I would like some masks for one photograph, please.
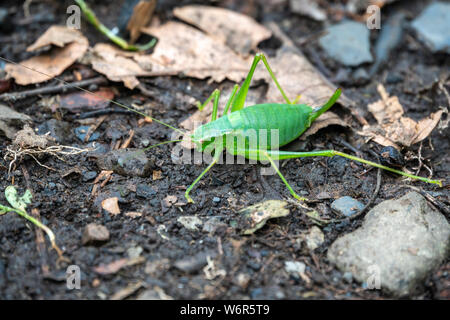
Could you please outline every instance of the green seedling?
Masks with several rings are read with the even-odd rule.
[[[106,36],[113,42],[120,47],[125,50],[132,51],[145,51],[153,47],[156,43],[156,39],[153,39],[148,43],[144,45],[134,45],[130,44],[124,39],[120,37],[113,32],[103,24],[99,20],[93,11],[89,7],[84,0],[75,0],[75,1],[81,9],[84,15],[89,22],[98,30]]]
[[[186,136],[203,152],[214,150],[214,154],[211,162],[208,166],[194,181],[186,190],[185,197],[189,202],[194,202],[189,194],[195,185],[219,160],[224,150],[232,154],[255,160],[269,162],[294,198],[303,201],[308,199],[299,196],[289,184],[274,161],[285,159],[322,156],[327,157],[339,156],[382,169],[404,176],[432,184],[442,185],[441,181],[414,175],[335,150],[328,150],[305,152],[282,151],[277,149],[296,139],[322,114],[332,107],[342,93],[339,88],[323,106],[316,108],[303,104],[297,104],[298,97],[294,101],[290,101],[276,78],[263,54],[259,53],[255,56],[249,72],[241,87],[236,84],[226,105],[222,117],[217,117],[220,92],[217,88],[203,104],[198,104],[199,109],[202,109],[213,99],[213,108],[211,121],[199,127],[190,135],[177,128],[125,105],[112,100],[107,101],[151,119]],[[286,103],[282,104],[274,103],[259,104],[243,108],[255,69],[260,61],[262,61]],[[268,141],[263,145],[259,139],[256,144],[249,144],[250,135],[261,130],[268,130],[267,137],[271,136],[270,132],[274,130],[278,132],[278,142],[274,145]],[[99,96],[81,87],[76,88],[94,95]],[[158,145],[178,141],[174,140],[160,143]],[[29,69],[43,74],[42,72],[22,66]],[[10,63],[14,62],[1,58]]]
[[[51,229],[46,226],[41,222],[26,212],[26,208],[31,202],[32,196],[31,191],[27,189],[23,195],[19,197],[17,190],[14,186],[8,186],[5,190],[5,196],[11,207],[2,205],[0,203],[0,215],[10,212],[14,212],[18,214],[31,222],[46,233],[49,238],[52,247],[57,253],[59,257],[59,260],[68,260],[64,258],[62,250],[56,245],[56,239],[54,234]]]

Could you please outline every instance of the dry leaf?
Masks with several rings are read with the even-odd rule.
[[[122,81],[127,88],[133,89],[140,83],[136,76],[144,76],[148,74],[148,72],[142,68],[137,62],[133,60],[133,56],[138,55],[138,53],[121,50],[109,44],[100,43],[95,45],[94,50],[94,55],[91,60],[93,69],[100,73],[105,75],[109,80],[118,82]]]
[[[149,1],[141,1],[134,7],[133,14],[130,19],[127,26],[127,30],[129,30],[130,34],[130,44],[134,44],[139,37],[141,33],[141,28],[147,26],[151,19],[153,15],[156,6],[157,0],[151,0]]]
[[[88,48],[88,40],[79,31],[60,26],[52,26],[33,44],[26,51],[32,51],[50,45],[54,45],[59,47],[53,47],[49,52],[31,58],[19,63],[25,67],[18,65],[10,64],[5,65],[5,70],[9,78],[14,78],[17,84],[26,85],[44,82],[49,80],[54,77],[59,75],[67,68],[71,65],[78,59],[82,57]],[[26,67],[39,71],[37,72],[24,68]]]
[[[120,209],[118,205],[118,199],[117,197],[113,197],[111,198],[110,198],[103,200],[101,204],[103,209],[110,213],[110,214],[115,215],[120,214]]]
[[[367,124],[359,134],[364,136],[368,136],[376,142],[384,146],[392,146],[398,149],[402,146],[408,147],[423,140],[429,135],[439,122],[444,111],[440,110],[423,119],[418,122],[408,117],[403,116],[404,111],[397,96],[389,97],[383,85],[379,84],[377,88],[382,99],[369,105],[368,108],[379,124],[371,126]]]
[[[134,56],[134,58],[139,64],[147,69],[150,67],[153,72],[163,72],[168,71],[182,73],[187,76],[202,79],[210,77],[217,82],[221,82],[226,78],[232,81],[238,82],[242,80],[247,73],[250,66],[249,62],[244,60],[230,49],[219,41],[212,38],[200,31],[194,28],[178,22],[169,22],[161,26],[141,29],[142,31],[158,38],[158,43],[151,55],[139,56]]]
[[[337,125],[345,127],[349,127],[349,125],[336,114],[330,111],[328,111],[320,116],[316,121],[314,121],[310,128],[304,133],[300,136],[300,140],[306,140],[306,138],[316,133],[321,129],[326,127],[330,125]]]
[[[271,37],[271,31],[258,23],[253,19],[246,15],[222,8],[198,5],[184,6],[186,7],[175,8],[173,12],[176,17],[197,27],[212,37],[216,39],[244,57],[248,56],[251,50],[255,50],[260,42]]]

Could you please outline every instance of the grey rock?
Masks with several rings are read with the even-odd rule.
[[[296,278],[300,278],[303,273],[304,275],[305,269],[306,271],[306,266],[303,262],[295,261],[285,261],[285,271]]]
[[[178,218],[177,221],[178,222],[184,226],[186,228],[191,231],[197,231],[200,229],[197,227],[202,226],[203,223],[201,219],[196,216],[182,216]]]
[[[86,226],[83,233],[82,239],[82,243],[83,245],[87,245],[94,244],[94,245],[101,244],[105,242],[109,241],[110,236],[109,232],[107,228],[101,225],[100,225],[92,223]]]
[[[46,121],[39,126],[37,132],[40,135],[44,135],[48,134],[55,139],[56,142],[61,143],[68,143],[72,141],[73,135],[71,131],[72,125],[68,122],[58,120],[54,119],[49,119],[51,120]]]
[[[156,195],[157,192],[152,188],[146,184],[138,184],[136,190],[136,196],[141,197],[139,198],[149,199]]]
[[[27,115],[18,112],[10,108],[6,105],[0,104],[0,132],[3,132],[8,139],[13,139],[17,131],[15,127],[22,127],[26,123],[31,121],[31,118]]]
[[[213,258],[217,256],[217,253],[214,251],[204,251],[206,252],[201,252],[193,256],[186,257],[182,259],[178,260],[174,263],[175,268],[176,268],[186,273],[194,273],[198,271],[207,264],[207,257]]]
[[[381,288],[398,296],[408,296],[417,292],[426,276],[436,268],[448,256],[450,244],[450,226],[443,215],[429,206],[425,198],[418,193],[412,192],[396,200],[388,200],[377,205],[368,213],[359,229],[338,239],[333,243],[328,251],[328,259],[333,263],[343,272],[351,272],[354,278],[366,286],[376,284],[378,279]]]
[[[90,126],[80,126],[76,128],[75,127],[74,132],[75,134],[80,141],[84,141],[85,138],[90,128]],[[90,136],[88,140],[88,142],[92,142],[96,140],[100,137],[100,133],[98,132],[93,132]]]
[[[227,227],[227,224],[221,222],[220,218],[216,217],[212,217],[205,222],[203,226],[202,231],[206,233],[213,233],[220,227]]]
[[[306,233],[305,240],[306,244],[309,250],[312,251],[321,246],[324,242],[324,235],[322,231],[317,226],[313,226],[307,234]]]
[[[328,33],[319,40],[319,43],[323,50],[332,58],[346,66],[357,66],[363,63],[372,62],[373,58],[370,51],[369,30],[365,24],[359,23],[352,21],[344,21],[327,28]]]
[[[85,171],[87,172],[83,172],[83,182],[86,182],[91,180],[95,178],[96,178],[97,174],[97,172],[95,171]]]
[[[331,209],[336,212],[347,217],[349,217],[359,212],[364,208],[364,204],[351,197],[347,196],[344,196],[334,201],[331,205]]]
[[[113,171],[121,175],[126,176],[134,176],[147,177],[151,174],[151,169],[154,165],[153,161],[148,158],[142,150],[129,148],[125,149],[114,150],[107,153],[103,156],[97,157],[97,163],[98,167],[102,170],[106,170]]]
[[[412,22],[411,26],[416,32],[420,40],[424,42],[429,47],[432,52],[438,52],[440,51],[450,53],[450,3],[438,2],[433,2]]]

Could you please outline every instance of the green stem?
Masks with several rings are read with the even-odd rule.
[[[144,45],[134,45],[130,44],[124,39],[116,35],[112,31],[99,21],[94,12],[87,5],[84,0],[74,0],[79,5],[85,16],[88,21],[98,30],[106,36],[113,42],[125,50],[134,51],[144,51],[149,49],[153,47],[156,43],[156,39],[153,39],[148,43]]]
[[[63,257],[63,255],[62,251],[56,244],[56,238],[52,230],[40,222],[40,221],[33,217],[27,214],[26,211],[21,210],[6,206],[2,205],[0,205],[0,213],[15,212],[21,216],[28,220],[38,227],[45,231],[45,232],[49,238],[50,241],[53,249],[58,253],[60,259],[67,259]]]

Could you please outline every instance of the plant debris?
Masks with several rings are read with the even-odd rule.
[[[368,109],[374,116],[378,123],[377,125],[368,125],[363,127],[363,130],[357,133],[369,137],[376,142],[384,146],[392,146],[400,150],[400,146],[408,147],[421,141],[428,137],[439,122],[444,111],[440,110],[429,115],[429,117],[423,119],[418,122],[408,117],[403,116],[404,111],[402,106],[396,96],[389,97],[383,85],[379,84],[377,88],[380,95],[381,99],[373,103],[368,105]]]
[[[7,64],[5,67],[8,77],[14,78],[17,84],[24,85],[34,84],[44,82],[49,80],[53,77],[60,75],[65,70],[84,55],[88,48],[88,40],[79,31],[61,26],[52,26],[33,44],[27,48],[27,51],[34,51],[51,45],[55,46],[48,53],[44,53],[21,62],[21,65],[11,64]],[[33,69],[37,71],[29,70]]]

